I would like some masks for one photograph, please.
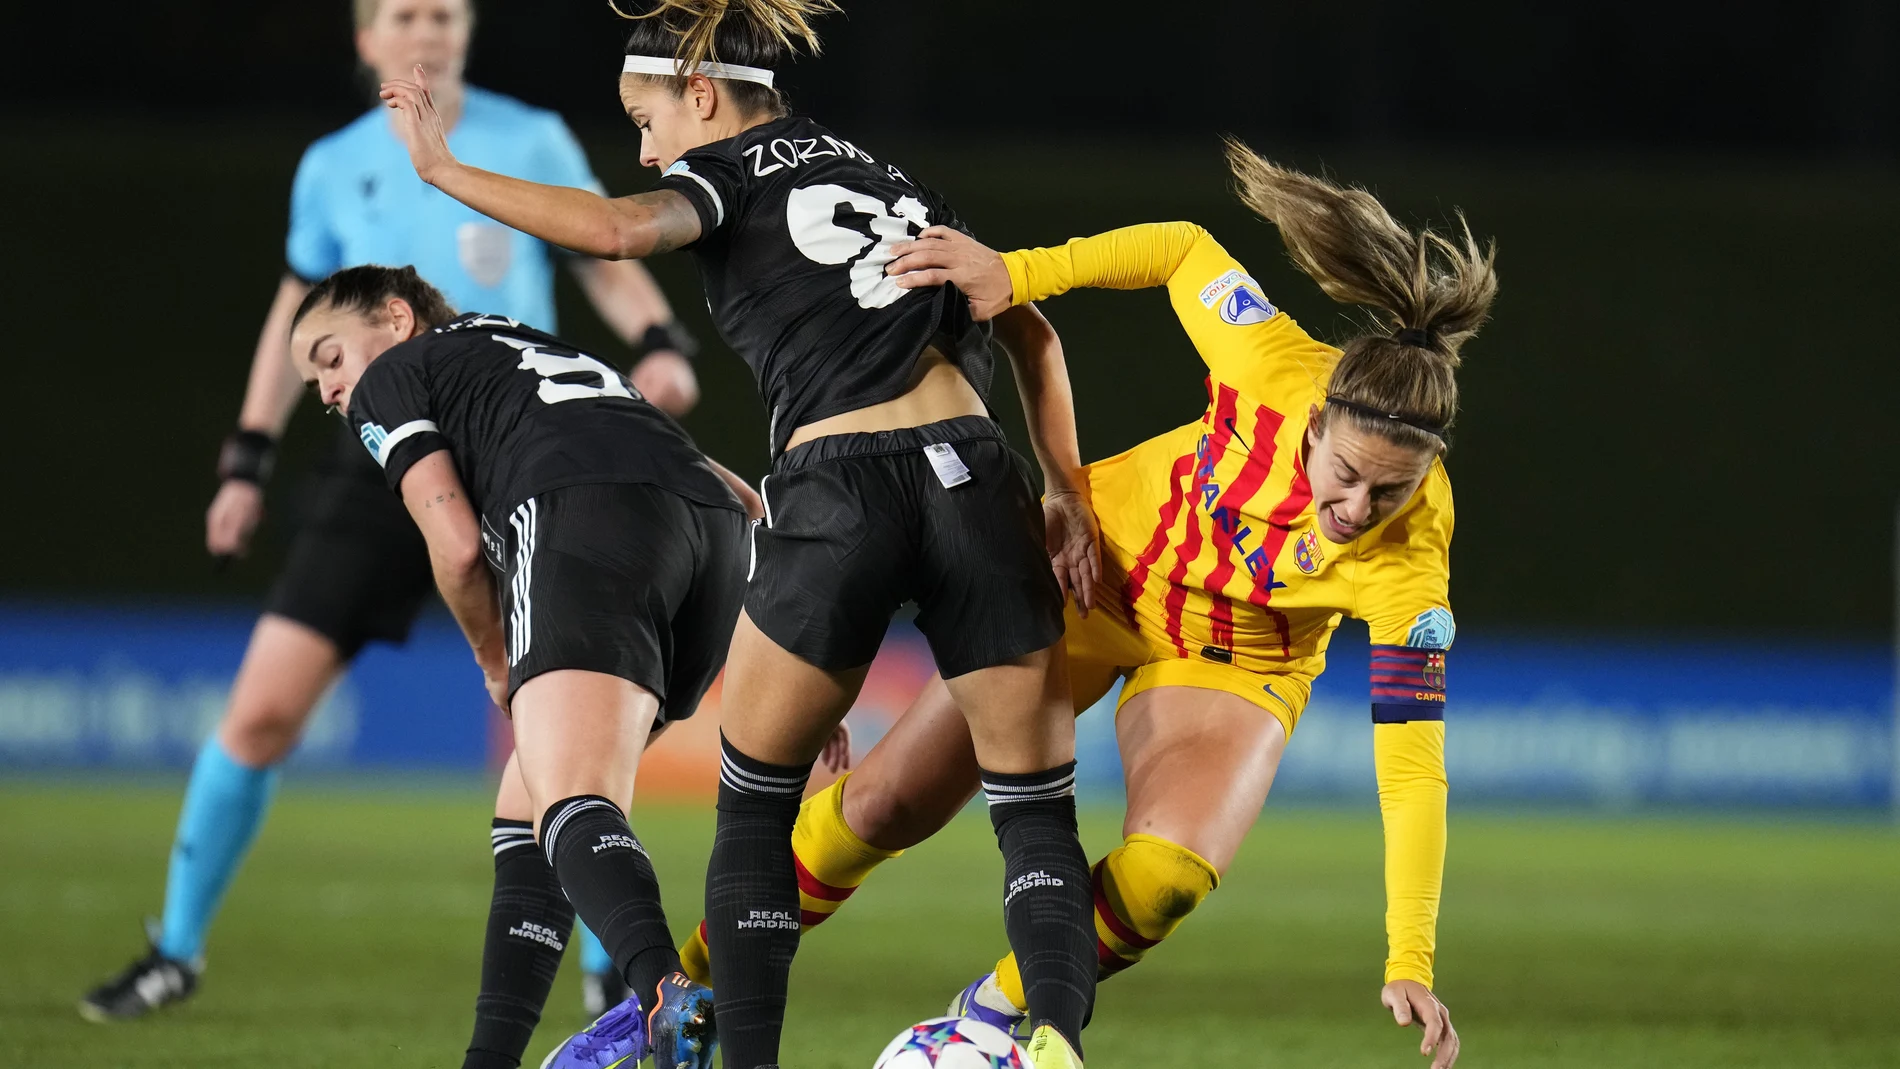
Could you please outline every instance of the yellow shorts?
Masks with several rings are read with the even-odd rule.
[[[1072,688],[1078,713],[1089,707],[1107,693],[1118,677],[1126,679],[1117,705],[1145,691],[1164,686],[1198,687],[1233,694],[1258,706],[1279,720],[1290,739],[1310,695],[1312,679],[1297,674],[1253,672],[1236,666],[1179,656],[1171,643],[1154,641],[1131,628],[1125,617],[1112,608],[1102,607],[1081,618],[1071,602],[1065,609],[1065,643]]]

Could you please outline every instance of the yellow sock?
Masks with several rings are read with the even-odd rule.
[[[710,986],[712,975],[709,950],[705,937],[705,923],[703,919],[695,928],[691,936],[679,949],[682,972],[691,980],[697,983]]]
[[[849,826],[843,814],[843,794],[849,773],[802,804],[793,831],[793,848],[799,886],[803,931],[810,930],[831,916],[879,864],[903,852],[881,850],[864,842]],[[702,921],[680,950],[683,970],[693,981],[711,985],[711,964]]]
[[[1185,847],[1154,836],[1138,834],[1129,836],[1122,846],[1106,855],[1093,868],[1096,931],[1098,938],[1099,978],[1104,980],[1140,960],[1147,951],[1171,934],[1219,883],[1218,873],[1206,860]],[[1018,1010],[1028,1011],[1020,973],[1013,953],[999,961],[996,970],[998,987]]]
[[[848,774],[803,803],[794,827],[792,841],[800,891],[803,930],[808,931],[829,918],[879,864],[903,852],[882,850],[865,843],[847,824],[843,810],[843,795]]]

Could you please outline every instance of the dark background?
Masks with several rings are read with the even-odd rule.
[[[1466,627],[1874,635],[1891,620],[1900,384],[1900,6],[1888,3],[1194,4],[860,0],[824,23],[826,54],[780,72],[796,106],[944,191],[993,245],[1043,244],[1136,221],[1185,217],[1206,224],[1316,334],[1344,337],[1353,320],[1289,267],[1276,236],[1228,198],[1215,138],[1231,130],[1277,158],[1370,186],[1404,219],[1439,220],[1457,206],[1501,246],[1497,319],[1466,351],[1464,411],[1449,462],[1460,501],[1453,600]],[[296,471],[332,430],[313,406],[295,422],[270,524],[250,561],[214,576],[200,543],[217,442],[233,422],[257,330],[280,272],[289,179],[303,146],[368,105],[367,83],[353,70],[348,4],[223,2],[35,8],[57,31],[17,39],[0,79],[0,143],[11,407],[0,429],[10,523],[0,524],[0,596],[67,599],[254,598],[270,578],[294,510]],[[611,190],[631,193],[650,182],[614,93],[623,26],[599,3],[482,2],[469,80],[564,112]],[[1068,345],[1086,457],[1099,457],[1199,415],[1202,370],[1158,294],[1077,293],[1047,307]],[[700,361],[706,400],[687,422],[705,449],[753,478],[764,471],[764,420],[744,366],[714,343]],[[652,264],[685,320],[711,338],[690,261],[676,256]],[[565,282],[562,331],[608,355],[619,351]],[[1021,424],[1007,387],[994,400],[1007,423]]]

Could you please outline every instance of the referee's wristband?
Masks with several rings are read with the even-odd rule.
[[[697,340],[676,321],[657,323],[649,326],[635,343],[636,359],[641,359],[656,351],[674,351],[689,361],[695,357],[699,348]]]
[[[260,486],[267,482],[274,467],[276,442],[271,436],[258,431],[238,430],[227,436],[221,446],[217,468],[220,481],[237,480],[246,481]]]

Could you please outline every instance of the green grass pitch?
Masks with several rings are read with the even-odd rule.
[[[156,1019],[115,1027],[84,1024],[71,1008],[78,993],[140,950],[138,918],[158,908],[176,788],[15,782],[0,792],[0,1065],[108,1067],[458,1067],[469,1024],[490,875],[485,797],[473,790],[402,791],[293,785],[281,799],[211,938],[211,964],[197,999]],[[1623,820],[1455,813],[1440,947],[1440,993],[1454,1010],[1469,1067],[1892,1067],[1900,1064],[1900,838],[1884,825],[1778,824],[1654,818]],[[1270,809],[1224,884],[1173,940],[1103,989],[1087,1043],[1091,1069],[1140,1066],[1297,1067],[1421,1066],[1415,1039],[1399,1032],[1375,1005],[1384,946],[1377,814]],[[986,821],[969,813],[937,839],[883,869],[837,918],[806,941],[795,970],[784,1062],[795,1069],[865,1068],[899,1027],[932,1014],[1000,952],[999,867]],[[676,932],[698,919],[709,812],[648,806],[634,820],[661,871]],[[572,962],[564,970],[528,1064],[581,1022]],[[1092,855],[1115,840],[1117,813],[1100,808],[1084,817]]]

